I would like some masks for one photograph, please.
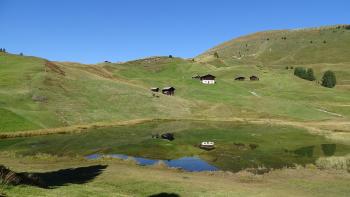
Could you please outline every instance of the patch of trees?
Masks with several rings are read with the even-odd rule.
[[[301,67],[296,67],[294,71],[294,75],[299,77],[300,78],[311,81],[315,81],[316,79],[314,75],[314,72],[312,68],[308,68],[308,69]]]
[[[333,71],[328,70],[328,71],[325,72],[322,78],[322,83],[321,85],[328,88],[332,88],[335,87],[336,83],[336,77]]]
[[[347,30],[350,30],[350,25],[341,25],[343,26],[340,25],[336,27],[336,29],[340,29],[343,28]]]
[[[6,53],[6,49],[4,48],[0,48],[0,52]]]
[[[173,58],[173,56],[171,55],[167,56],[170,58]]]

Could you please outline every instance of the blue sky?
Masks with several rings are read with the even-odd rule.
[[[253,0],[238,1],[226,0],[207,1],[201,0],[81,0],[0,0],[0,48],[5,48],[10,52],[43,57],[52,60],[94,63],[106,60],[113,61],[123,61],[155,55],[172,55],[186,58],[195,56],[220,43],[242,35],[264,30],[297,28],[350,23],[349,1],[343,0],[322,1],[318,0],[267,0],[263,1]]]

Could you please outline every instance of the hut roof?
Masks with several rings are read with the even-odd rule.
[[[200,79],[203,80],[204,79],[215,80],[216,77],[214,75],[208,74],[207,75],[201,76]]]
[[[173,87],[165,87],[161,90],[175,90],[175,88]]]

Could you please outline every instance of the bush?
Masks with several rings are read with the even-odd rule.
[[[314,72],[312,68],[308,68],[310,69],[307,69],[307,73],[306,74],[307,80],[311,81],[315,81],[316,79],[314,75]]]
[[[336,83],[336,77],[334,73],[335,72],[333,72],[329,70],[330,71],[326,71],[323,76],[322,79],[322,86],[329,88],[331,88],[335,87]]]
[[[302,67],[296,67],[294,71],[294,75],[299,77],[300,78],[311,81],[314,81],[316,79],[314,75],[313,69],[311,68],[306,69]]]
[[[219,56],[218,52],[215,52],[214,55],[215,58],[219,58]]]

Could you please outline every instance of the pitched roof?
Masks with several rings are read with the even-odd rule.
[[[208,74],[207,75],[201,76],[200,79],[215,79],[216,77],[214,75]]]

